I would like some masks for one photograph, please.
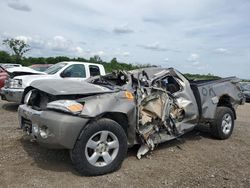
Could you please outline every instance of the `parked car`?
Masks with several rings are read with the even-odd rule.
[[[36,74],[44,74],[44,73],[37,71],[34,70],[30,68],[21,66],[22,67],[16,67],[18,66],[9,68],[6,69],[0,66],[0,90],[3,86],[4,87],[5,82],[8,78],[12,78],[16,76]]]
[[[52,64],[34,64],[30,66],[29,67],[37,71],[39,71],[43,72],[47,70],[48,68],[52,66]]]
[[[9,78],[12,79],[17,76],[30,75],[37,75],[46,74],[40,71],[37,71],[28,67],[23,66],[21,67],[14,67],[5,69],[8,74],[9,74]]]
[[[1,89],[4,85],[5,81],[8,77],[8,74],[5,70],[5,69],[0,66],[0,91]]]
[[[212,135],[219,139],[227,139],[232,134],[236,117],[236,107],[244,102],[237,78],[233,77],[211,81],[188,81],[181,73],[174,69],[148,68],[146,69],[127,72],[120,71],[102,76],[93,77],[84,82],[77,82],[70,80],[37,80],[32,82],[30,86],[25,89],[23,103],[18,110],[20,127],[33,139],[45,147],[57,149],[69,149],[74,167],[83,175],[98,175],[108,173],[118,169],[126,155],[128,148],[140,143],[141,146],[137,154],[138,159],[150,150],[154,150],[158,144],[178,137],[191,130],[199,124],[210,124]]]
[[[22,67],[22,65],[18,64],[11,64],[5,63],[7,64],[0,64],[0,66],[4,68],[5,69],[16,67]]]
[[[241,83],[241,88],[243,92],[243,93],[245,96],[246,102],[250,102],[250,83],[249,83],[243,82],[245,83]]]
[[[10,79],[6,80],[5,85],[2,89],[1,92],[1,96],[2,100],[6,100],[10,102],[13,102],[20,103],[22,99],[24,89],[29,86],[31,82],[40,79],[52,79],[56,80],[57,79],[66,80],[83,81],[92,76],[103,75],[105,75],[105,71],[103,65],[83,62],[61,62],[52,66],[42,73],[44,75],[31,75],[17,76],[12,79]]]

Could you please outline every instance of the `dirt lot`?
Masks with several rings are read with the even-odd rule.
[[[137,161],[136,154],[138,147],[135,147],[129,150],[128,155],[119,171],[107,175],[95,177],[81,177],[73,168],[67,151],[63,151],[49,150],[41,147],[35,143],[31,143],[27,138],[23,137],[22,131],[18,129],[17,114],[17,105],[0,101],[0,187],[250,187],[250,104],[246,104],[238,109],[238,118],[234,132],[230,139],[221,141],[212,139],[208,133],[199,131],[194,131],[178,140],[175,140],[161,145],[147,157]]]

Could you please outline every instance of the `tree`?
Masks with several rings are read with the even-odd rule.
[[[99,57],[101,56],[95,55],[92,57],[91,56],[89,62],[94,63],[101,63],[102,61],[103,60]]]
[[[15,39],[11,38],[13,39],[7,39],[3,40],[3,45],[5,45],[12,50],[14,56],[16,61],[16,63],[21,63],[22,58],[24,54],[30,50],[30,46],[27,44],[22,40]]]
[[[8,55],[8,53],[4,51],[0,51],[0,63],[12,63],[12,58],[11,57],[9,53]]]
[[[114,64],[118,63],[117,58],[113,58],[110,62],[110,63]]]

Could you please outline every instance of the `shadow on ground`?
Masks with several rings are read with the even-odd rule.
[[[68,150],[58,150],[48,149],[41,146],[35,142],[30,142],[30,140],[25,136],[23,136],[20,141],[24,150],[26,151],[28,155],[34,159],[35,163],[34,165],[36,165],[40,168],[47,170],[58,172],[65,172],[69,171],[76,175],[81,175],[77,173],[77,172],[73,167],[72,163],[71,162],[70,155]],[[181,149],[181,145],[191,140],[198,140],[206,138],[212,139],[209,133],[209,129],[204,127],[199,127],[199,128],[192,131],[176,139],[160,144],[157,146],[157,150],[161,150],[174,147]],[[135,145],[135,146],[129,149],[128,152],[127,157],[134,157],[134,159],[136,159],[136,155],[138,150],[140,146],[139,145]],[[138,162],[140,162],[139,159]]]
[[[21,143],[23,148],[27,153],[28,155],[34,159],[35,163],[34,165],[36,165],[40,168],[46,170],[48,170],[58,172],[64,172],[69,171],[75,174],[79,175],[74,169],[70,158],[69,151],[67,150],[62,150],[48,149],[41,146],[35,142],[31,142],[26,136],[23,136],[20,140]]]
[[[7,111],[13,112],[17,112],[17,111],[19,104],[15,103],[7,103],[2,105],[2,109],[3,109]]]
[[[200,140],[205,138],[212,139],[216,139],[211,136],[209,127],[207,126],[203,126],[199,125],[201,126],[197,126],[194,130],[183,135],[182,136],[172,140],[160,144],[155,148],[158,150],[170,148],[176,147],[180,149],[181,149],[181,145],[185,144],[185,142],[195,140]],[[138,149],[140,148],[140,145],[137,145],[129,149],[128,154],[128,156],[132,156],[136,157]]]

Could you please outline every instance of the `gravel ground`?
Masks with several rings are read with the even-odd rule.
[[[243,105],[237,110],[238,117],[233,135],[227,140],[216,140],[211,138],[208,132],[203,129],[197,130],[190,133],[177,140],[162,144],[148,156],[137,161],[136,154],[138,147],[134,147],[128,151],[128,155],[123,164],[120,170],[111,174],[95,177],[82,177],[73,169],[67,150],[51,150],[43,148],[36,144],[29,141],[18,128],[17,111],[17,104],[0,101],[0,187],[103,187],[246,187],[250,187],[250,104]]]

